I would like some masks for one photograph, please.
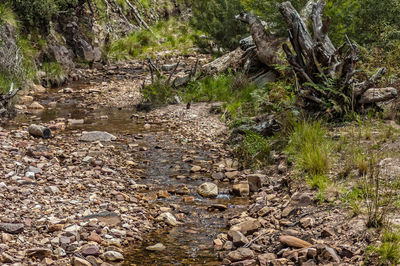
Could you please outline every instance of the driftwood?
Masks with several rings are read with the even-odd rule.
[[[279,53],[280,47],[282,43],[285,39],[281,38],[276,38],[274,35],[266,33],[264,25],[260,19],[250,13],[241,13],[235,18],[249,25],[251,35],[254,43],[256,47],[256,51],[258,59],[264,64],[271,67],[276,64],[283,64],[279,57]],[[247,38],[241,42],[246,44],[246,40],[251,41]]]
[[[239,48],[237,48],[237,49],[229,53],[224,55],[209,63],[204,65],[202,68],[202,72],[206,74],[207,75],[212,75],[218,73],[224,72],[225,71],[229,68],[235,68],[234,66],[240,62],[244,54],[243,50]]]
[[[51,130],[47,127],[39,125],[37,125],[33,124],[29,126],[28,131],[30,134],[31,135],[35,137],[46,138],[50,138],[51,136]]]
[[[307,24],[293,7],[290,2],[284,2],[279,5],[279,9],[285,20],[288,26],[289,38],[292,46],[292,50],[287,44],[283,44],[283,49],[286,55],[288,63],[290,64],[296,74],[300,86],[298,94],[303,102],[303,106],[308,110],[332,117],[339,116],[350,110],[360,109],[365,101],[360,101],[360,99],[364,99],[363,94],[381,78],[387,71],[383,68],[377,71],[377,73],[367,80],[361,83],[356,82],[353,76],[357,73],[356,64],[359,59],[359,51],[356,45],[349,40],[346,35],[346,42],[338,48],[335,48],[328,36],[328,31],[330,23],[330,18],[323,19],[323,13],[325,6],[325,2],[320,0],[315,3],[309,2],[312,6],[312,10],[310,15],[312,30],[312,35],[308,29]],[[385,94],[385,99],[390,95],[394,96],[394,94]],[[383,99],[379,97],[379,102]]]

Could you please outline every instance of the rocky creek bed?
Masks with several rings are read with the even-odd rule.
[[[24,265],[106,265],[113,264],[172,265],[304,265],[333,264],[352,265],[362,262],[369,235],[362,218],[350,218],[339,204],[317,204],[315,194],[304,183],[291,184],[285,156],[274,155],[275,163],[264,171],[255,173],[248,169],[243,169],[232,156],[229,147],[224,144],[228,137],[228,130],[216,114],[210,114],[211,103],[196,103],[188,110],[184,104],[172,105],[146,113],[137,113],[131,106],[140,100],[139,85],[149,75],[144,72],[138,76],[126,70],[132,65],[139,69],[138,61],[121,67],[111,67],[107,70],[91,70],[80,75],[94,78],[92,82],[71,84],[67,87],[45,92],[40,86],[20,98],[19,113],[15,120],[0,128],[0,228],[1,234],[0,259],[3,264]],[[48,139],[33,138],[26,129],[32,123],[47,125],[53,130],[53,137]],[[129,78],[123,80],[124,72]]]

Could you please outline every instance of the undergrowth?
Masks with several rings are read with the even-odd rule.
[[[173,19],[166,21],[161,21],[150,27],[152,28],[153,33],[147,30],[136,31],[127,36],[116,41],[109,46],[107,50],[108,57],[113,60],[120,60],[136,58],[144,58],[148,56],[153,57],[158,52],[175,50],[179,49],[181,55],[182,54],[188,53],[191,47],[192,49],[195,36],[199,34],[198,32],[191,29],[188,25],[183,22]]]

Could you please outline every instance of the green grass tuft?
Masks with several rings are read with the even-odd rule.
[[[260,135],[251,131],[247,131],[245,136],[242,142],[238,144],[238,145],[235,149],[235,153],[237,157],[241,159],[246,165],[248,165],[254,169],[258,168],[270,162],[271,160],[270,156],[271,148],[270,142],[267,139]]]

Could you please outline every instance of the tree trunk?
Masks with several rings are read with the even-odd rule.
[[[303,99],[303,104],[308,110],[332,117],[340,116],[348,111],[356,109],[362,104],[371,101],[366,101],[363,95],[369,88],[375,84],[378,79],[382,77],[386,70],[382,68],[368,80],[361,83],[356,83],[353,77],[356,73],[355,68],[360,55],[356,45],[346,37],[347,42],[337,49],[334,46],[328,36],[328,31],[330,23],[330,18],[323,20],[323,13],[325,6],[325,1],[320,0],[312,4],[312,9],[310,17],[312,28],[312,35],[308,30],[307,24],[293,7],[290,2],[284,2],[279,5],[279,9],[285,20],[288,26],[289,38],[294,51],[286,44],[283,44],[283,49],[287,57],[287,60],[295,72],[300,84],[299,96]],[[391,93],[387,93],[384,97],[378,97],[375,101],[382,101],[382,99],[390,98]]]

